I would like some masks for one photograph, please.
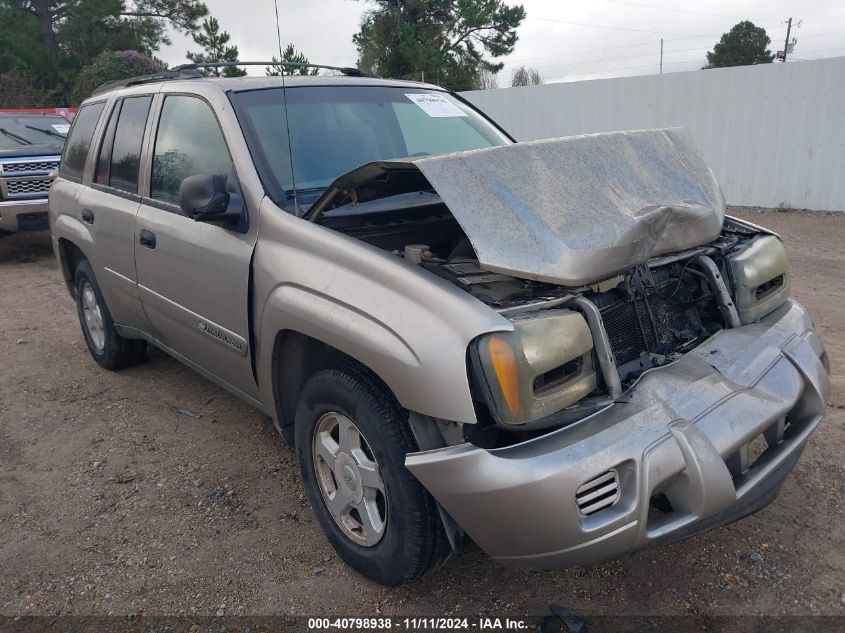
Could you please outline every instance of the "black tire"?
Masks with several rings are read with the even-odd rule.
[[[418,450],[405,417],[394,398],[385,387],[365,370],[352,367],[338,367],[317,372],[307,382],[302,392],[295,419],[295,444],[305,489],[314,512],[322,528],[340,557],[356,571],[369,579],[388,586],[395,586],[417,579],[442,562],[449,553],[449,547],[435,501],[404,465],[405,454]],[[313,452],[314,433],[319,420],[329,412],[336,412],[352,420],[364,437],[377,464],[383,481],[387,509],[383,535],[376,545],[362,546],[345,534],[330,513],[317,482]]]
[[[85,341],[91,355],[100,366],[110,370],[122,369],[142,362],[146,356],[146,341],[122,338],[117,332],[89,262],[83,259],[77,265],[74,275],[74,284],[78,316]],[[98,349],[86,324],[83,308],[83,288],[89,284],[96,298],[102,321],[103,342],[102,349]]]

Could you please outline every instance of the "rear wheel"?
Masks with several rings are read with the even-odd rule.
[[[391,394],[376,380],[362,369],[343,367],[316,372],[305,384],[296,416],[296,447],[305,489],[318,521],[342,559],[358,572],[379,583],[394,586],[418,578],[442,561],[449,551],[436,504],[433,499],[404,466],[405,455],[417,449],[406,420]]]
[[[88,260],[81,260],[77,266],[74,278],[78,316],[87,347],[91,355],[98,364],[107,369],[118,369],[139,363],[145,358],[146,342],[142,340],[127,339],[120,336],[117,332]]]

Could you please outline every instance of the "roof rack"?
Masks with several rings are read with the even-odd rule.
[[[282,66],[294,68],[314,68],[332,70],[337,71],[348,76],[375,78],[382,78],[379,76],[354,67],[343,67],[306,63],[278,61],[227,61],[183,64],[175,67],[171,71],[178,72],[208,68],[228,67],[251,66]]]
[[[249,66],[282,66],[294,68],[317,68],[337,71],[348,76],[374,78],[381,78],[381,77],[354,67],[341,67],[315,64],[278,61],[250,61],[246,62],[234,61],[212,62],[183,64],[159,73],[111,81],[102,84],[93,91],[92,95],[100,94],[114,89],[149,83],[181,79],[196,79],[204,77],[199,71],[206,68]]]
[[[179,79],[190,79],[201,78],[204,76],[196,70],[178,67],[173,69],[154,74],[123,79],[106,82],[102,84],[92,91],[92,95],[95,95],[119,88],[148,83]]]

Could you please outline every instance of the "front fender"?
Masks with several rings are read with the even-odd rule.
[[[375,247],[285,213],[265,199],[254,261],[255,296],[260,388],[265,399],[272,394],[272,348],[278,331],[291,330],[305,334],[349,355],[378,375],[390,388],[403,408],[434,417],[468,423],[476,422],[466,365],[467,346],[474,338],[489,331],[513,330],[510,321],[448,282]]]

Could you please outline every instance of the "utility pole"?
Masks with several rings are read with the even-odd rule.
[[[660,41],[660,69],[659,74],[661,74],[662,76],[663,64],[663,38],[661,38]]]
[[[786,62],[787,58],[788,51],[790,39],[790,34],[792,22],[792,17],[790,17],[788,21],[788,26],[785,41],[782,59],[782,62]]]

